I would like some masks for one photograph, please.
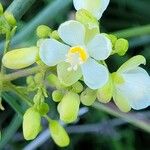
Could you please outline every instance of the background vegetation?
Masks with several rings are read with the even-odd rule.
[[[86,146],[86,150],[149,150],[150,144],[149,145],[150,137],[150,112],[149,108],[138,112],[134,111],[128,114],[124,114],[120,112],[114,107],[112,103],[108,105],[103,105],[96,102],[92,107],[86,108],[82,108],[80,112],[80,117],[77,122],[66,127],[66,128],[70,134],[71,140],[70,146],[63,149],[70,150],[83,150]],[[137,54],[141,54],[145,56],[147,60],[146,70],[150,73],[150,13],[149,9],[150,5],[150,0],[112,0],[107,10],[104,14],[101,20],[101,32],[115,33],[119,37],[127,38],[130,43],[130,48],[126,56],[121,58],[116,55],[115,57],[109,59],[109,67],[113,72],[127,59]],[[75,11],[72,4],[72,0],[0,0],[4,7],[12,12],[18,21],[18,26],[17,33],[12,42],[11,47],[21,47],[35,44],[37,38],[35,34],[35,30],[38,25],[43,24],[49,25],[52,29],[57,29],[58,25],[68,19],[73,18]],[[28,142],[23,139],[21,123],[22,121],[22,115],[26,109],[26,107],[20,98],[11,93],[3,93],[3,103],[5,107],[5,111],[0,111],[0,126],[2,134],[2,139],[0,142],[0,149],[5,150],[31,150],[35,149],[44,150],[57,150],[61,149],[53,143],[49,137],[50,136],[46,128],[47,124],[43,121],[45,127],[39,137],[33,141]],[[51,94],[49,91],[49,97],[47,100],[52,105],[50,115],[54,118],[58,117],[54,111],[55,105],[50,99]],[[20,79],[13,82],[19,85],[23,85],[25,83],[24,79]],[[0,47],[1,53],[3,49],[3,37],[1,37]]]

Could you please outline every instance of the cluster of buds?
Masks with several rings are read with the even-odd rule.
[[[41,130],[41,118],[43,117],[47,119],[49,124],[49,128],[53,139],[57,145],[63,147],[68,145],[70,141],[68,135],[63,127],[59,122],[48,117],[49,109],[49,105],[45,102],[49,92],[47,88],[53,89],[52,96],[53,101],[57,103],[57,112],[58,110],[60,120],[66,123],[71,123],[77,121],[79,109],[81,103],[86,106],[90,106],[97,100],[103,103],[107,103],[112,99],[121,111],[126,112],[130,111],[132,108],[137,110],[145,108],[150,105],[150,78],[147,72],[138,65],[147,63],[144,57],[140,55],[133,57],[123,64],[117,71],[110,73],[107,65],[105,61],[110,56],[116,54],[119,56],[124,56],[129,48],[129,42],[125,39],[116,37],[115,35],[105,33],[101,33],[99,26],[100,26],[98,21],[109,4],[109,0],[73,0],[76,11],[77,9],[75,20],[71,20],[61,24],[58,29],[54,31],[45,25],[42,25],[37,28],[37,35],[39,38],[36,46],[25,48],[16,49],[8,52],[3,56],[2,62],[4,66],[10,69],[22,69],[31,65],[36,64],[39,68],[39,73],[37,73],[33,76],[28,76],[26,90],[29,95],[33,95],[30,108],[25,113],[23,119],[23,132],[26,140],[32,140],[38,135]],[[5,14],[6,20],[11,20],[11,24],[14,25],[11,15]],[[1,9],[0,13],[3,14]]]

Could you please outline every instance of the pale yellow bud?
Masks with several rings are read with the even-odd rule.
[[[27,140],[31,140],[35,138],[38,134],[40,132],[41,126],[41,117],[39,112],[38,112],[33,108],[29,108],[25,113],[23,117],[23,134],[25,139]]]
[[[74,122],[77,118],[79,109],[80,102],[79,95],[75,93],[71,92],[70,92],[66,94],[61,101],[58,106],[58,110],[60,115],[60,119],[65,122],[68,123]]]
[[[2,61],[3,65],[8,68],[11,69],[21,69],[29,66],[33,64],[34,63],[35,63],[37,55],[38,55],[38,48],[36,47],[31,47],[27,48],[22,48],[13,50],[8,52],[3,56]]]
[[[70,142],[69,136],[68,135],[64,128],[58,123],[60,122],[55,121],[51,121],[49,125],[50,132],[53,139],[58,146],[63,147],[68,146]]]

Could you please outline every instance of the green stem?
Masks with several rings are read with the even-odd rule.
[[[24,69],[21,70],[16,72],[5,75],[4,74],[3,80],[6,81],[10,81],[14,80],[18,78],[24,77],[30,75],[31,75],[40,71],[40,67],[39,66],[35,66],[35,67]]]
[[[127,29],[119,31],[113,33],[111,34],[117,35],[115,36],[122,38],[120,37],[125,38],[130,38],[138,36],[146,35],[150,35],[150,24],[142,26],[141,26]]]
[[[116,117],[117,117],[121,118],[129,123],[130,123],[136,126],[137,127],[138,127],[150,133],[150,128],[149,124],[143,121],[144,120],[137,119],[137,118],[132,116],[131,114],[127,113],[123,113],[116,109],[117,108],[112,107],[109,105],[102,104],[98,102],[95,102],[93,105],[93,107],[101,111],[103,111],[107,113]]]
[[[36,0],[14,0],[11,4],[6,11],[8,11],[12,13],[17,20],[19,20],[25,13],[32,5]]]
[[[33,106],[33,102],[29,99],[28,98],[27,96],[26,96],[16,88],[16,86],[10,83],[8,86],[10,87],[10,91],[11,90],[19,96],[24,102],[30,106]]]

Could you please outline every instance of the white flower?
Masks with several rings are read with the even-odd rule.
[[[108,71],[106,67],[98,63],[96,60],[104,60],[110,56],[112,50],[112,46],[110,40],[102,34],[99,34],[94,37],[89,43],[85,43],[85,28],[80,22],[76,21],[68,21],[62,24],[61,24],[58,30],[59,35],[61,38],[66,44],[61,43],[53,39],[45,39],[45,41],[41,44],[40,49],[40,57],[43,62],[47,65],[49,66],[53,66],[57,65],[57,69],[58,77],[62,75],[64,79],[68,81],[70,77],[74,77],[74,75],[76,79],[73,80],[71,84],[75,83],[76,81],[80,79],[83,74],[84,81],[87,85],[88,86],[93,89],[96,89],[102,86],[107,82],[108,78]],[[67,69],[60,67],[61,66],[65,66],[60,64],[65,63],[63,62],[67,63]],[[60,72],[60,70],[63,71],[63,75]],[[77,76],[76,72],[79,72]],[[71,72],[68,74],[69,70]],[[64,74],[67,74],[66,77]]]
[[[139,55],[132,58],[125,63],[118,69],[117,74],[118,77],[116,79],[119,81],[118,84],[115,82],[115,92],[113,96],[114,100],[116,104],[122,111],[127,112],[132,108],[137,110],[145,108],[149,106],[150,104],[150,77],[146,71],[140,67],[138,66],[141,64],[145,64],[145,58],[142,56]]]
[[[101,17],[103,13],[106,9],[110,1],[111,0],[73,0],[74,6],[76,10],[84,9],[88,11],[95,17],[99,20]]]

